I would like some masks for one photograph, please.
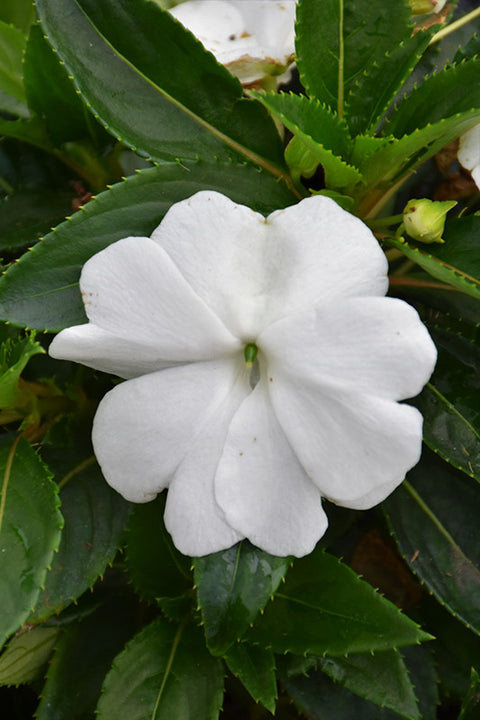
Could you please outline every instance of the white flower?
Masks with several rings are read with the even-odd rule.
[[[421,456],[422,418],[417,409],[397,401],[417,395],[429,378],[436,360],[436,350],[416,311],[402,300],[384,297],[388,285],[386,259],[369,228],[330,199],[318,195],[265,217],[216,193],[204,191],[173,206],[150,238],[130,237],[117,241],[85,263],[80,282],[89,323],[64,330],[53,341],[49,354],[128,378],[108,393],[98,407],[93,430],[94,448],[107,481],[131,502],[146,502],[168,487],[165,521],[177,547],[185,554],[197,556],[223,550],[245,537],[270,554],[299,556],[309,553],[328,527],[320,497],[351,508],[369,508],[386,498]]]
[[[269,75],[282,75],[294,59],[295,46],[294,29],[296,4],[294,0],[188,0],[169,11],[197,37],[210,52],[246,85],[254,83]]]
[[[458,153],[458,159],[461,165],[470,172],[476,185],[480,190],[480,124],[478,124],[460,137]]]

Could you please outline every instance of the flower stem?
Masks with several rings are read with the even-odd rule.
[[[373,229],[384,227],[386,227],[402,222],[403,218],[403,214],[398,214],[396,215],[373,219],[367,221],[368,226]]]
[[[462,17],[443,28],[434,35],[431,40],[429,44],[430,46],[439,41],[453,32],[480,16],[480,7],[473,10]]]
[[[341,121],[343,118],[344,90],[344,40],[343,36],[344,26],[344,13],[343,0],[340,0],[339,5],[339,36],[338,40],[339,44],[338,75],[338,90],[337,109],[338,117]]]

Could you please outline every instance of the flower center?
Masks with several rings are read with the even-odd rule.
[[[257,345],[253,343],[250,343],[245,346],[244,353],[245,361],[247,368],[252,368],[258,353],[258,349]]]

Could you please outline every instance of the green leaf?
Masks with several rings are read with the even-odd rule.
[[[462,703],[461,711],[458,717],[458,720],[477,720],[480,709],[480,677],[476,670],[472,667],[471,676],[471,682],[469,690]]]
[[[275,671],[275,659],[272,651],[258,647],[250,646],[245,643],[237,643],[228,650],[225,659],[230,670],[243,684],[255,701],[262,704],[274,715],[277,695],[277,687]]]
[[[443,119],[468,112],[473,108],[480,108],[480,84],[478,80],[480,72],[480,57],[444,69],[428,78],[397,106],[387,122],[385,128],[385,132],[399,138],[406,134],[412,133],[418,128],[424,128],[429,125],[437,123]]]
[[[153,158],[170,161],[180,158],[228,159],[233,153],[267,166],[279,176],[283,164],[281,144],[272,120],[258,102],[243,98],[241,84],[207,52],[200,43],[167,12],[154,3],[143,0],[37,0],[36,5],[43,28],[73,77],[84,99],[109,130],[124,143]]]
[[[26,101],[23,79],[22,62],[25,49],[25,38],[22,32],[14,27],[5,23],[0,20],[0,110],[21,117],[28,117],[29,113]]]
[[[56,477],[62,487],[60,495],[65,524],[59,549],[53,560],[51,568],[47,575],[42,592],[29,619],[31,623],[41,622],[62,610],[92,586],[95,581],[103,574],[108,564],[112,562],[120,544],[129,514],[129,504],[105,482],[98,466],[92,456],[72,467],[64,477]],[[51,462],[51,468],[55,471],[55,464]]]
[[[329,106],[343,118],[344,99],[359,76],[368,68],[411,35],[411,10],[407,0],[395,0],[387,3],[380,0],[359,0],[352,2],[341,0],[300,0],[297,10],[297,62],[301,80],[309,94]]]
[[[358,182],[362,179],[360,172],[354,167],[345,161],[349,156],[353,144],[345,124],[339,121],[337,116],[318,101],[292,94],[278,93],[280,94],[255,94],[258,98],[272,113],[279,120],[293,133],[298,142],[306,148],[318,164],[322,164],[325,174],[326,187],[341,188]]]
[[[55,484],[51,481],[49,472],[26,441],[20,438],[11,443],[4,439],[0,446],[0,469],[1,475],[0,516],[0,644],[25,622],[35,603],[56,549],[59,545],[62,517],[58,509],[59,503]]]
[[[47,135],[43,121],[36,117],[26,119],[22,118],[15,120],[7,120],[0,117],[0,136],[12,138],[25,142],[46,150],[52,150],[51,143]]]
[[[217,720],[222,703],[223,687],[223,673],[221,661],[212,657],[206,650],[201,632],[197,627],[181,625],[177,628],[159,618],[144,629],[129,642],[125,649],[115,660],[112,669],[106,678],[101,698],[97,708],[97,720],[111,720],[115,718],[127,718],[131,720],[173,719],[184,720]]]
[[[390,525],[401,552],[409,565],[436,598],[456,617],[475,632],[480,635],[480,608],[477,600],[480,592],[480,555],[478,541],[477,517],[480,512],[480,495],[478,483],[456,471],[430,453],[424,453],[421,463],[409,473],[408,480],[383,504]]]
[[[395,47],[382,58],[378,58],[374,64],[368,66],[352,86],[346,100],[345,113],[352,135],[358,135],[365,132],[375,132],[378,123],[426,49],[434,32],[434,30],[418,32]]]
[[[59,632],[58,628],[37,627],[27,629],[16,635],[11,639],[0,657],[0,685],[17,685],[32,682],[40,677],[46,665],[53,650]]]
[[[12,24],[27,34],[30,26],[34,18],[34,9],[31,0],[2,0],[0,7],[0,20],[8,24]]]
[[[22,338],[8,339],[0,344],[0,409],[4,409],[16,406],[21,399],[21,392],[18,386],[20,376],[31,357],[38,354],[43,354],[45,351],[39,343],[35,341],[35,335],[31,333]]]
[[[326,657],[318,661],[319,666],[332,680],[343,685],[359,696],[381,707],[388,707],[404,718],[417,720],[420,716],[414,691],[407,669],[399,652],[395,650],[389,650],[372,654],[357,654],[342,658],[332,658]]]
[[[150,602],[160,598],[172,598],[180,595],[192,588],[191,559],[181,554],[175,547],[164,525],[165,494],[160,494],[153,502],[134,505],[127,530],[126,547],[126,565],[129,577],[136,592],[142,599]]]
[[[32,245],[44,235],[61,222],[72,210],[73,193],[37,188],[17,192],[0,200],[0,252],[12,252],[20,250]]]
[[[49,667],[40,702],[35,715],[37,720],[86,720],[94,717],[94,710],[100,694],[102,682],[114,658],[134,632],[134,620],[136,607],[117,596],[114,601],[101,607],[82,621],[68,626],[61,632],[54,655]],[[121,713],[117,717],[130,717]]]
[[[47,42],[40,25],[37,23],[32,26],[26,47],[24,69],[25,90],[29,107],[36,115],[44,119],[48,135],[57,147],[64,142],[78,139],[90,135],[86,119],[86,110],[64,68],[60,63],[58,56]]]
[[[296,561],[285,582],[246,637],[246,641],[272,648],[275,652],[311,653],[317,655],[328,654],[332,656],[388,649],[416,643],[429,638],[417,625],[354,573],[349,567],[333,556],[317,549],[309,556]]]
[[[480,228],[480,217],[470,216],[450,222],[447,226],[443,236],[446,243],[440,245],[436,244],[435,247],[422,245],[402,239],[388,238],[387,242],[400,250],[404,255],[424,269],[429,274],[435,278],[452,286],[475,298],[480,300],[480,240],[478,235]]]
[[[201,190],[215,190],[228,195],[231,199],[264,213],[293,204],[297,200],[285,187],[253,167],[228,163],[189,163],[163,165],[144,171],[101,194],[54,231],[21,258],[0,281],[0,317],[14,324],[57,331],[65,327],[85,322],[86,318],[78,285],[81,268],[90,257],[115,241],[129,235],[150,235],[172,204],[188,197]]]
[[[253,546],[247,541],[242,541],[230,549],[206,556],[194,559],[194,577],[198,592],[198,601],[201,609],[207,645],[213,654],[222,655],[237,640],[241,638],[245,631],[272,596],[285,574],[290,563],[290,559],[270,555]]]

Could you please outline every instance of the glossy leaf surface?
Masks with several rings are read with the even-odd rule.
[[[260,158],[282,165],[280,141],[271,120],[259,103],[242,98],[241,85],[169,14],[155,3],[142,0],[37,0],[36,5],[43,28],[73,77],[84,99],[109,130],[124,143],[155,159],[172,160],[179,158],[228,158],[232,153],[244,157]],[[135,102],[124,101],[135,97]]]
[[[251,545],[248,541],[242,541],[228,550],[203,557],[194,559],[194,576],[198,594],[198,602],[201,609],[207,645],[213,654],[222,655],[236,640],[241,638],[245,631],[272,596],[286,573],[290,562],[289,558],[276,557],[268,554]]]
[[[0,685],[17,685],[32,682],[40,677],[52,653],[59,632],[58,628],[37,627],[31,629],[27,629],[16,635],[11,639],[0,657]]]
[[[108,720],[119,717],[127,717],[131,720],[167,720],[174,717],[183,720],[216,720],[221,707],[223,691],[223,671],[221,662],[208,653],[200,630],[192,625],[175,627],[169,624],[161,617],[137,634],[116,659],[112,669],[107,676],[97,711],[98,720]]]
[[[388,519],[402,554],[409,565],[435,596],[452,614],[480,635],[480,611],[478,600],[480,589],[480,561],[477,520],[480,509],[480,496],[477,482],[454,470],[427,451],[421,462],[408,476],[409,482],[400,487],[384,504]]]
[[[48,471],[29,444],[22,439],[13,443],[5,439],[0,445],[0,471],[1,475],[0,510],[0,644],[25,622],[36,601],[47,572],[59,543],[62,521],[56,487]]]
[[[0,110],[21,117],[28,117],[29,113],[27,107],[23,82],[22,64],[25,47],[25,39],[23,34],[20,30],[5,23],[0,20]]]
[[[277,687],[275,671],[275,658],[272,651],[242,643],[236,643],[227,652],[225,660],[232,673],[238,677],[255,701],[265,706],[271,713],[275,712],[277,693]]]
[[[86,321],[78,283],[82,266],[90,257],[118,239],[131,235],[150,235],[173,203],[189,197],[198,191],[207,189],[222,192],[236,201],[264,213],[294,204],[296,197],[272,178],[250,166],[218,163],[200,163],[165,164],[140,173],[100,195],[49,235],[29,253],[24,255],[0,281],[0,318],[8,319],[12,324],[41,329],[57,330]]]
[[[355,574],[352,570],[335,557],[317,549],[311,555],[296,561],[285,582],[246,637],[249,642],[272,648],[275,652],[309,653],[319,655],[326,653],[332,656],[394,648],[417,643],[429,637],[418,626]]]

